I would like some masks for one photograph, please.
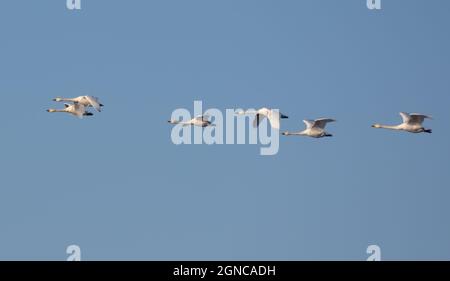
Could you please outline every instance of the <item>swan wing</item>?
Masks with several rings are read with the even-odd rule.
[[[412,113],[411,115],[410,113],[410,118],[409,123],[416,124],[422,124],[426,118],[431,119],[432,119],[431,116],[416,113]]]
[[[310,120],[303,120],[303,123],[305,123],[307,129],[309,129],[313,127],[314,125],[314,121]]]
[[[265,115],[258,113],[257,113],[254,120],[253,125],[254,128],[257,128],[266,117]]]
[[[409,123],[411,118],[411,117],[408,113],[404,112],[401,112],[399,113],[403,121],[403,123]]]
[[[101,108],[97,98],[90,96],[85,96],[85,98],[91,106],[95,108],[98,112],[101,112]]]
[[[82,119],[84,115],[85,111],[85,107],[84,105],[79,103],[76,103],[72,106],[74,106],[74,109],[73,114],[77,116],[78,118]]]
[[[313,126],[311,127],[317,128],[324,129],[327,124],[331,122],[335,122],[335,120],[334,119],[326,118],[320,118],[322,119],[317,119],[315,120]]]
[[[199,115],[193,119],[196,119],[194,120],[203,121],[208,121],[210,117],[209,115]]]
[[[270,110],[268,116],[268,118],[271,124],[272,128],[279,130],[280,128],[280,117],[281,115],[279,111],[275,110]]]

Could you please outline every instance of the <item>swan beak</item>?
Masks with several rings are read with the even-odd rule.
[[[57,100],[58,99],[54,98],[51,100],[56,102]]]
[[[283,119],[288,119],[289,117],[285,115],[281,114],[280,118]]]
[[[98,105],[101,107],[104,107],[104,105],[102,104]]]

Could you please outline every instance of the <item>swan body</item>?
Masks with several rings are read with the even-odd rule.
[[[280,128],[280,119],[286,119],[289,117],[275,110],[270,109],[263,107],[262,109],[256,110],[241,111],[236,113],[238,115],[255,114],[255,119],[253,123],[253,128],[257,128],[265,118],[269,118],[268,119],[272,127],[273,128],[279,130]]]
[[[65,104],[65,108],[63,109],[49,109],[46,111],[52,113],[57,112],[68,113],[81,119],[82,118],[85,116],[92,116],[93,114],[89,112],[87,112],[85,107],[83,104],[79,103],[74,103],[76,104]]]
[[[432,117],[431,116],[415,113],[413,113],[409,114],[404,112],[400,112],[400,116],[402,117],[403,123],[394,126],[377,124],[372,125],[373,128],[379,128],[404,131],[412,133],[432,133],[432,129],[427,129],[423,127],[423,123],[425,119],[432,119]]]
[[[310,120],[303,120],[306,126],[306,129],[302,131],[298,132],[283,132],[282,134],[286,136],[304,136],[316,138],[328,137],[332,137],[332,134],[329,133],[325,131],[325,127],[328,123],[332,122],[336,122],[335,121],[334,119],[326,118],[320,118],[322,119]]]
[[[200,115],[188,121],[184,121],[170,120],[168,122],[175,125],[178,124],[180,124],[184,126],[197,126],[201,127],[216,126],[210,121],[209,120],[210,115]]]
[[[54,99],[53,100],[53,101],[60,102],[70,102],[74,103],[81,104],[86,107],[91,107],[95,108],[98,112],[101,112],[101,107],[103,107],[103,103],[102,105],[97,97],[89,96],[78,96],[80,97],[72,98],[68,98],[58,97]]]

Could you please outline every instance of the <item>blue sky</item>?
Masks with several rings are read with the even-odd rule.
[[[86,260],[366,260],[366,247],[374,243],[381,247],[383,260],[450,259],[450,189],[450,129],[448,119],[450,80],[450,38],[448,33],[450,5],[449,1],[382,1],[382,11],[369,11],[362,0],[342,1],[190,0],[82,1],[82,11],[67,11],[64,1],[6,1],[0,3],[0,93],[2,100],[0,115],[0,259],[65,260],[65,248],[72,243],[79,245]],[[295,130],[303,128],[301,120],[326,116],[338,119],[328,127],[335,137],[326,139],[280,138],[280,151],[275,157],[260,156],[258,145],[173,145],[170,138],[171,128],[166,122],[175,108],[193,109],[193,100],[202,100],[204,108],[250,108],[266,106],[279,109],[291,118],[282,123],[282,129]],[[55,96],[76,96],[86,94],[99,96],[105,105],[104,112],[83,120],[44,112],[48,107],[61,106],[50,101]],[[417,135],[373,129],[369,126],[376,122],[394,124],[400,122],[399,111],[427,113],[435,119],[426,123],[434,133]]]

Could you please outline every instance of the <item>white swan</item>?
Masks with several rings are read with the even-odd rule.
[[[254,110],[242,111],[236,113],[237,115],[256,114],[255,119],[253,123],[253,128],[257,128],[264,119],[264,118],[268,118],[269,121],[272,127],[273,128],[279,130],[280,128],[280,119],[286,119],[289,117],[285,115],[280,113],[279,111],[270,109],[264,107],[258,110]]]
[[[59,112],[68,113],[73,115],[81,119],[82,118],[85,116],[92,116],[93,114],[89,112],[87,112],[85,107],[83,104],[79,103],[74,103],[76,104],[65,104],[65,108],[63,109],[48,109],[47,112],[52,112],[50,113]]]
[[[203,127],[212,126],[216,126],[210,121],[209,120],[210,115],[200,115],[188,121],[184,121],[170,120],[168,122],[175,125],[178,124],[180,124],[184,126],[196,126]]]
[[[306,125],[306,129],[302,131],[290,133],[291,132],[283,132],[282,134],[286,136],[294,135],[301,136],[306,136],[316,138],[328,137],[332,137],[332,134],[329,133],[325,131],[325,127],[328,123],[333,122],[337,121],[336,120],[327,118],[320,118],[322,119],[317,119],[313,121],[311,120],[303,120],[303,121]]]
[[[80,97],[72,98],[68,98],[58,97],[54,99],[53,100],[53,101],[60,102],[69,102],[78,103],[83,105],[86,107],[93,107],[99,112],[101,112],[101,107],[103,107],[103,103],[102,105],[97,97],[89,96],[78,96]]]
[[[391,126],[387,125],[375,124],[371,126],[374,128],[381,128],[395,130],[400,130],[409,132],[414,133],[432,133],[432,131],[433,130],[424,128],[422,124],[426,118],[431,119],[433,118],[430,116],[425,115],[416,113],[413,113],[409,114],[404,112],[400,112],[400,116],[402,117],[403,123],[398,125]]]

